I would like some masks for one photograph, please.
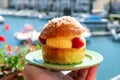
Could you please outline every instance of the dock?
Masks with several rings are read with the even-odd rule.
[[[111,32],[107,31],[95,31],[90,33],[92,34],[90,35],[95,36],[107,36],[111,35]]]

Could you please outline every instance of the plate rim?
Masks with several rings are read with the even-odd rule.
[[[54,64],[43,62],[40,63],[42,64],[38,64],[38,62],[35,63],[35,62],[28,59],[29,55],[30,55],[36,52],[37,53],[38,51],[41,55],[40,51],[43,51],[41,50],[35,50],[37,51],[30,52],[27,54],[25,56],[26,61],[30,64],[34,64],[33,65],[42,67],[50,69],[59,70],[77,70],[78,69],[91,67],[95,65],[99,64],[103,61],[103,57],[100,53],[90,50],[86,50],[85,55],[87,56],[91,56],[89,57],[93,58],[91,62],[89,64],[80,66],[80,63],[75,64],[63,65]],[[74,65],[77,67],[72,68],[74,67],[69,67]],[[40,56],[42,57],[42,55]],[[97,59],[97,63],[96,61]],[[88,54],[88,52],[89,52],[89,53]],[[96,56],[96,57],[95,58],[95,56]],[[42,59],[43,59],[44,58],[42,58]],[[56,67],[55,68],[55,66],[56,66]],[[58,67],[57,68],[57,66],[58,66]],[[61,66],[61,67],[60,68],[60,66]]]

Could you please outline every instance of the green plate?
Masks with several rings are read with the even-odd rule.
[[[40,50],[36,50],[38,51],[31,52],[26,55],[25,58],[28,62],[28,63],[42,67],[50,69],[59,70],[77,70],[78,69],[90,67],[101,63],[103,60],[103,56],[100,54],[96,52],[89,50],[86,51],[86,54],[84,60],[82,62],[75,64],[65,65],[53,64],[44,62],[43,58],[42,57],[42,51]]]

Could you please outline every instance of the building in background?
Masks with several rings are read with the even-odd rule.
[[[120,0],[111,0],[112,4],[112,9],[113,13],[120,13]]]
[[[107,7],[109,7],[108,3],[109,4],[110,0],[105,0],[103,1],[103,0],[96,0],[96,1],[94,1],[94,3],[93,3],[93,9],[107,9]],[[108,6],[107,5],[108,5]]]
[[[8,6],[8,0],[0,0],[0,8],[8,8],[9,4]]]
[[[64,11],[64,9],[69,8],[70,10],[71,6],[70,3],[71,5],[71,0],[60,0],[60,7],[59,7],[61,11]]]
[[[11,6],[16,9],[26,9],[24,8],[32,9],[36,9],[42,11],[48,9],[46,10],[55,11],[64,11],[66,8],[71,10],[72,11],[85,12],[89,12],[89,2],[91,1],[87,0],[10,0],[9,3],[10,1],[10,6]]]
[[[90,0],[76,0],[75,5],[75,11],[78,12],[85,12],[85,13],[90,11]]]
[[[11,7],[17,9],[23,9],[31,6],[28,4],[30,4],[29,0],[10,0],[9,3],[9,7]]]
[[[96,10],[94,9],[99,10],[97,9],[101,10],[105,10],[111,13],[120,13],[120,0],[103,0],[105,1],[101,0],[96,0],[93,4],[93,9]]]
[[[59,6],[60,8],[60,3],[59,2],[61,1],[57,0],[52,0],[48,3],[48,7],[47,7],[49,11],[60,11]]]
[[[70,9],[71,12],[86,13],[88,13],[92,10],[90,9],[97,10],[99,9],[108,11],[110,8],[110,1],[112,2],[112,6],[113,10],[111,11],[115,12],[119,12],[120,10],[120,0],[103,0],[105,1],[101,0],[0,0],[0,8],[11,8],[20,10],[23,9],[35,9],[41,11],[46,11],[44,10],[53,11],[63,11],[67,9]]]

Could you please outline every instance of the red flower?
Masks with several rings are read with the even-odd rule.
[[[9,24],[5,24],[4,27],[5,30],[8,31],[10,30],[10,25]]]
[[[12,54],[12,46],[11,45],[7,45],[7,54],[10,55]]]
[[[12,47],[13,46],[9,45],[7,46],[7,50],[11,52],[12,51]]]
[[[0,36],[0,42],[5,42],[6,40],[6,38],[4,36]]]

